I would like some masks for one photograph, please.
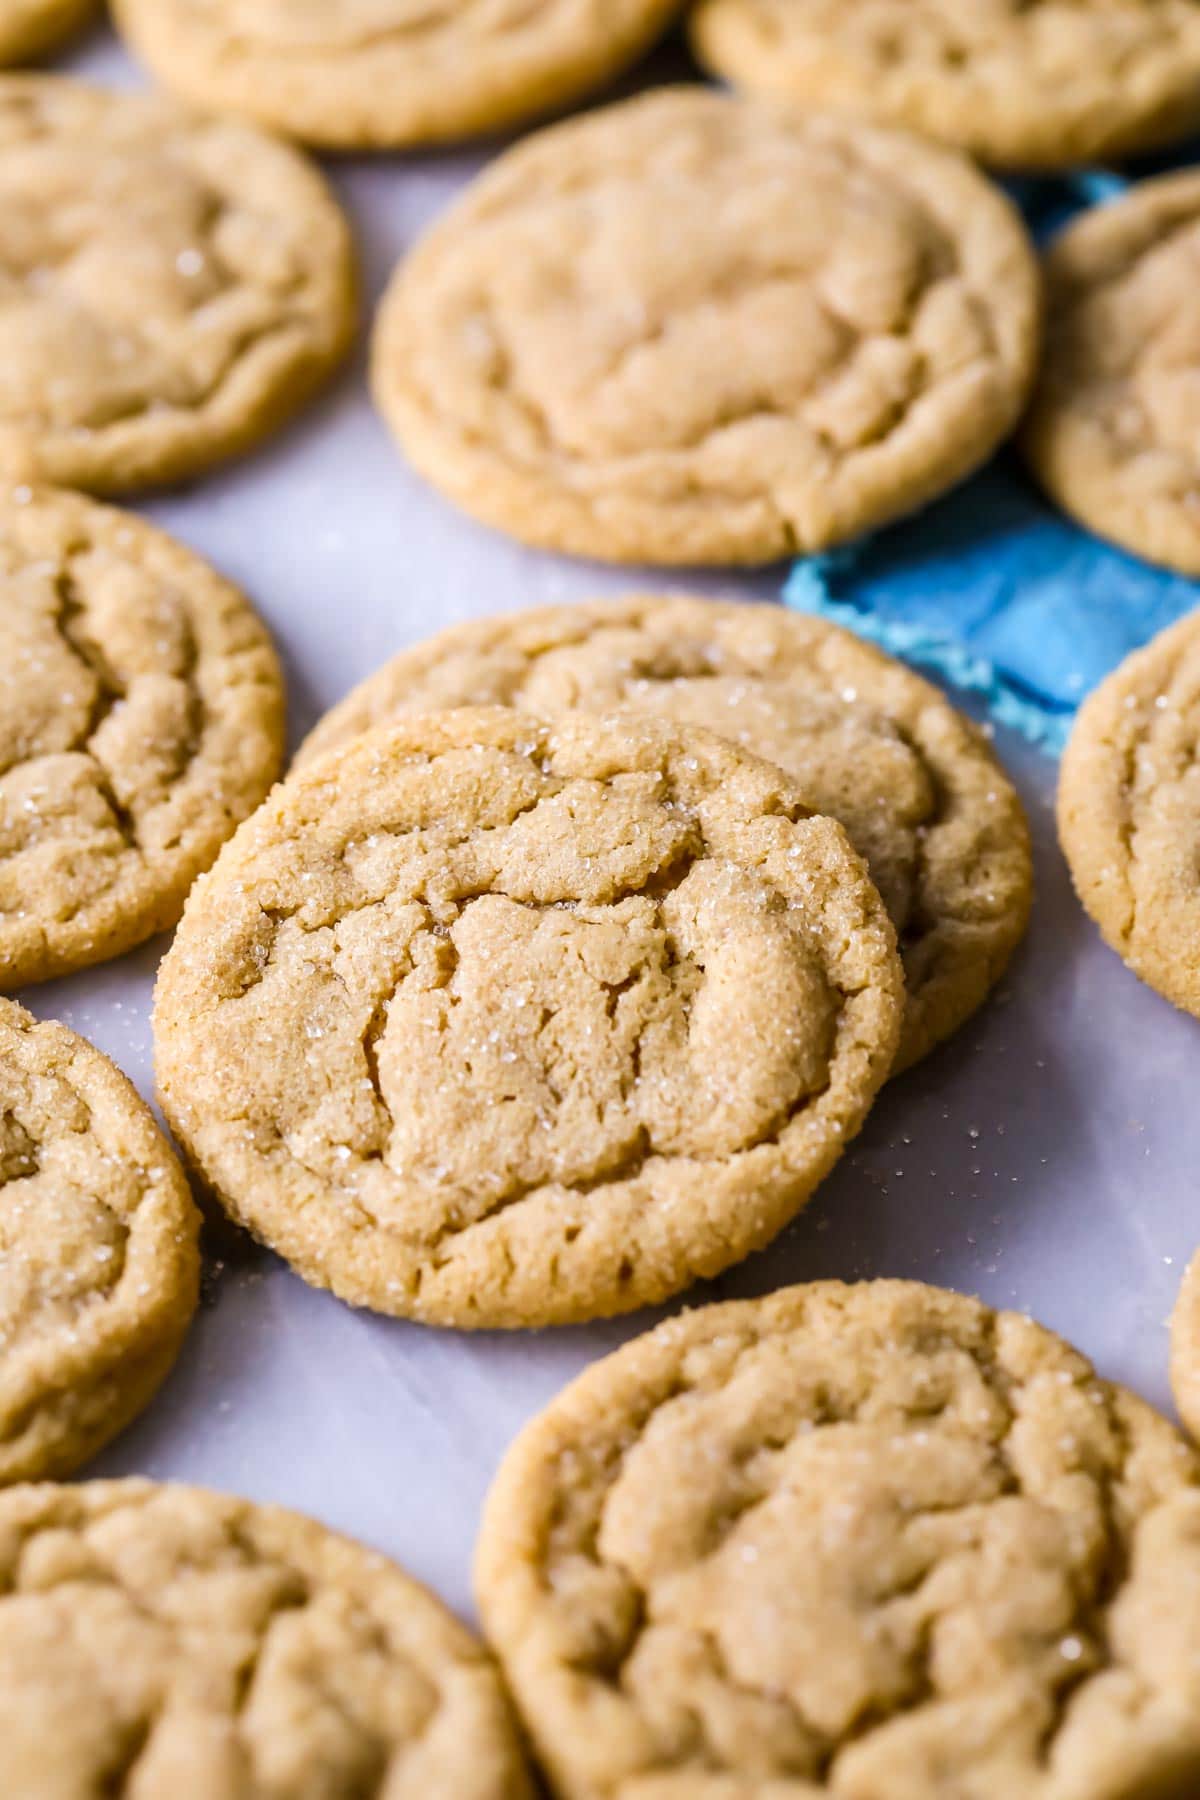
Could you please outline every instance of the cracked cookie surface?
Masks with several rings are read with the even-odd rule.
[[[24,62],[54,49],[86,22],[97,11],[96,0],[6,0],[0,11],[0,66]]]
[[[1185,1275],[1171,1320],[1171,1381],[1177,1408],[1189,1432],[1200,1443],[1200,1254],[1196,1255]]]
[[[0,1496],[0,1732],[6,1788],[13,1795],[70,1796],[119,1794],[150,1800],[185,1794],[219,1800],[401,1800],[424,1794],[467,1800],[532,1800],[532,1791],[496,1672],[485,1652],[436,1599],[385,1558],[296,1514],[188,1487],[120,1481],[23,1488]]]
[[[1118,667],[1083,704],[1063,758],[1057,804],[1059,836],[1080,899],[1107,942],[1144,981],[1185,1010],[1200,1018],[1200,766],[1197,762],[1197,734],[1200,729],[1200,611],[1168,629]]]
[[[842,108],[951,142],[986,162],[1015,167],[1058,168],[1123,155],[1184,137],[1200,123],[1200,10],[1192,0],[855,0],[701,0],[691,19],[692,41],[702,62],[739,86],[803,104]]]
[[[1047,345],[1045,363],[1023,435],[1033,470],[1054,500],[1084,526],[1136,554],[1193,576],[1200,575],[1200,336],[1193,295],[1200,266],[1200,171],[1190,170],[1138,184],[1127,196],[1088,211],[1059,236],[1047,255]]]
[[[46,481],[99,492],[122,491],[190,476],[253,445],[297,409],[347,350],[354,326],[354,273],[347,225],[320,175],[302,156],[246,124],[195,117],[156,97],[111,92],[58,76],[0,76],[0,474],[17,481]]]
[[[757,562],[842,541],[928,500],[976,467],[1017,420],[1031,376],[1038,329],[1037,274],[1022,226],[1002,195],[953,152],[841,118],[796,114],[695,88],[655,93],[543,132],[499,158],[402,264],[382,304],[373,348],[375,398],[415,468],[471,514],[532,544],[621,562]]]
[[[1128,1800],[1151,1793],[1178,1800],[1200,1787],[1200,1466],[1176,1430],[1133,1395],[1097,1379],[1083,1356],[1027,1318],[914,1283],[880,1282],[849,1288],[830,1282],[682,1315],[592,1367],[528,1427],[508,1454],[486,1506],[476,1572],[482,1615],[557,1795],[566,1800],[796,1800],[828,1794],[851,1800]]]
[[[903,1000],[902,972],[885,910],[839,824],[811,815],[786,775],[709,733],[642,719],[569,715],[548,725],[499,709],[427,715],[366,736],[289,776],[196,886],[158,980],[154,1016],[158,1089],[176,1134],[225,1207],[315,1284],[378,1310],[461,1327],[520,1327],[604,1316],[655,1301],[765,1245],[796,1213],[860,1125],[896,1054]]]
[[[572,710],[645,712],[713,729],[786,770],[815,812],[839,818],[868,867],[897,931],[906,974],[906,1018],[897,1068],[915,1062],[962,1023],[1002,973],[1027,921],[1033,877],[1027,827],[1016,793],[980,734],[932,685],[856,637],[822,620],[767,606],[642,595],[533,610],[458,625],[400,653],[326,715],[301,749],[304,760],[402,715],[462,705],[503,704],[543,718]]]
[[[13,1002],[0,999],[0,1485],[67,1474],[79,1467],[146,1405],[174,1362],[197,1300],[199,1218],[180,1167],[133,1087],[106,1057],[62,1025],[37,1021]],[[1,1753],[5,1785],[12,1792],[12,1769]]]
[[[285,133],[330,148],[402,147],[509,128],[581,97],[636,60],[680,10],[681,0],[300,0],[117,0],[116,19],[131,44],[165,84],[204,109],[241,112]]]
[[[138,518],[64,492],[4,489],[0,502],[0,987],[11,988],[112,958],[176,922],[190,884],[270,787],[283,756],[284,704],[281,672],[267,633],[243,597],[190,552]]]

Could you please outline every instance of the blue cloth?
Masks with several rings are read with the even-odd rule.
[[[784,589],[785,603],[800,610],[820,613],[985,700],[994,720],[1014,727],[1051,754],[1061,751],[1080,700],[1127,654],[1200,602],[1198,584],[1152,567],[1093,538],[1053,509],[1035,488],[1008,450],[981,474],[911,519],[834,552],[798,561]],[[1124,178],[1099,169],[1057,180],[1012,182],[1008,185],[1036,236],[1043,237],[1081,207],[1112,197],[1129,185]]]

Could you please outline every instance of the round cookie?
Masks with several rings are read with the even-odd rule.
[[[825,1283],[679,1316],[590,1368],[527,1428],[507,1455],[486,1506],[476,1571],[485,1623],[559,1800],[927,1800],[1119,1800],[1200,1792],[1200,1466],[1176,1431],[1136,1397],[1097,1379],[1083,1356],[1027,1318],[917,1284],[886,1281],[854,1287]]]
[[[498,1678],[483,1649],[437,1600],[385,1558],[296,1514],[192,1488],[134,1480],[23,1488],[0,1496],[0,1728],[7,1791],[24,1795],[236,1796],[249,1800],[323,1800],[428,1794],[464,1800],[532,1800],[533,1792]]]
[[[199,1217],[181,1170],[132,1085],[105,1056],[60,1024],[38,1022],[12,1001],[0,1000],[0,1455],[0,1485],[69,1474],[143,1410],[173,1364],[197,1302]],[[11,1789],[12,1769],[4,1762],[5,1785]]]
[[[471,514],[534,545],[615,561],[756,563],[837,543],[921,504],[972,471],[1017,421],[1031,377],[1038,333],[1038,276],[1022,225],[1004,197],[962,158],[916,139],[831,116],[801,115],[698,88],[654,93],[547,130],[500,157],[420,243],[392,280],[375,329],[372,384],[382,411],[417,470]]]
[[[1048,340],[1044,367],[1023,436],[1032,468],[1053,499],[1088,529],[1145,558],[1200,576],[1200,331],[1194,303],[1195,277],[1200,264],[1200,170],[1187,170],[1138,185],[1127,196],[1085,212],[1057,238],[1047,257]]]
[[[347,351],[355,323],[354,270],[347,226],[319,173],[296,152],[236,120],[197,118],[156,97],[112,92],[56,76],[0,76],[0,476],[112,492],[183,479],[252,446],[296,411]]]
[[[793,102],[834,107],[928,134],[999,166],[1049,169],[1108,159],[1169,142],[1200,127],[1200,8],[1189,0],[855,0],[700,0],[691,22],[692,42],[702,63],[740,86]]]
[[[1171,1379],[1176,1405],[1188,1431],[1200,1442],[1200,1254],[1196,1255],[1185,1275],[1171,1320]]]
[[[268,635],[243,597],[193,554],[139,519],[65,492],[0,489],[0,988],[9,989],[112,958],[176,922],[189,887],[238,824],[265,796],[281,765],[284,729],[283,679]]]
[[[28,61],[54,49],[83,25],[96,12],[96,0],[5,0],[0,12],[0,66]]]
[[[1058,833],[1079,897],[1105,940],[1141,978],[1181,1008],[1200,1017],[1200,894],[1195,873],[1200,863],[1200,803],[1195,756],[1196,719],[1200,710],[1200,610],[1165,631],[1129,658],[1091,695],[1080,711],[1063,759],[1058,790]]]
[[[303,760],[401,715],[460,705],[505,704],[544,718],[572,709],[648,712],[715,730],[780,766],[795,779],[812,809],[838,818],[867,863],[896,928],[906,972],[907,1010],[897,1069],[917,1061],[974,1012],[1007,964],[1028,920],[1033,877],[1028,832],[1019,798],[980,734],[932,685],[853,635],[823,620],[770,607],[675,597],[634,597],[539,609],[462,624],[402,652],[325,715],[301,750]]]
[[[412,146],[509,128],[578,99],[638,59],[681,8],[677,0],[303,0],[116,0],[116,21],[132,46],[165,85],[206,110],[240,112],[284,133],[327,148],[360,149]]]
[[[292,775],[242,829],[194,891],[157,983],[154,1023],[159,1094],[177,1136],[226,1209],[316,1285],[380,1311],[466,1328],[535,1326],[605,1316],[655,1302],[766,1244],[799,1210],[858,1129],[896,1054],[904,994],[887,914],[839,824],[810,814],[783,773],[707,732],[649,720],[572,714],[548,725],[507,710],[463,710],[413,719],[358,740]]]

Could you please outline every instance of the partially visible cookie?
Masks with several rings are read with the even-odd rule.
[[[839,824],[810,814],[785,774],[710,733],[641,718],[571,714],[547,725],[506,710],[465,710],[410,719],[330,752],[287,778],[196,886],[158,978],[153,1022],[162,1104],[182,1145],[225,1207],[316,1285],[379,1311],[468,1328],[533,1326],[605,1316],[655,1302],[763,1246],[796,1214],[858,1129],[896,1054],[903,1003],[902,973],[885,909]]]
[[[1080,712],[1063,759],[1058,792],[1058,832],[1079,897],[1106,941],[1143,980],[1182,1008],[1200,1017],[1200,802],[1195,745],[1200,722],[1200,610],[1164,632],[1129,658],[1090,696]]]
[[[1031,465],[1053,499],[1087,528],[1132,552],[1190,575],[1200,575],[1200,328],[1194,296],[1200,268],[1200,170],[1191,169],[1142,183],[1124,197],[1087,211],[1064,230],[1047,254],[1047,356],[1023,437]]]
[[[157,97],[109,91],[60,77],[8,75],[0,84],[0,476],[114,493],[189,477],[255,444],[297,410],[347,351],[355,323],[355,281],[348,228],[320,174],[300,154],[236,120],[198,118]]]
[[[922,504],[973,470],[1017,421],[1032,374],[1038,334],[1038,276],[1021,222],[1004,197],[963,159],[920,140],[831,116],[797,114],[699,88],[648,94],[541,133],[499,158],[415,248],[385,295],[374,336],[373,381],[378,403],[414,466],[469,513],[532,544],[615,561],[755,563],[836,543]]]
[[[240,112],[288,135],[330,148],[353,149],[399,147],[449,140],[511,127],[579,99],[635,61],[680,10],[681,0],[423,0],[222,0],[116,0],[118,26],[164,84],[203,109]]]
[[[0,1496],[0,1765],[6,1794],[25,1797],[124,1795],[149,1800],[175,1795],[218,1800],[395,1800],[418,1795],[457,1800],[531,1800],[533,1791],[497,1675],[484,1650],[435,1598],[382,1556],[293,1513],[183,1486],[125,1481],[25,1488]]]
[[[461,624],[401,653],[351,693],[320,722],[300,752],[303,760],[406,714],[460,705],[505,704],[544,718],[572,709],[648,712],[715,730],[786,769],[814,811],[838,817],[868,865],[896,928],[906,972],[907,1010],[898,1068],[918,1060],[970,1016],[1005,968],[1028,920],[1032,883],[1028,831],[1019,799],[983,737],[932,685],[853,635],[817,618],[770,607],[675,597],[634,597],[534,610]]]
[[[1135,1396],[1098,1379],[1082,1355],[1026,1317],[918,1284],[886,1281],[851,1287],[825,1283],[679,1316],[588,1369],[515,1442],[486,1501],[476,1579],[484,1621],[559,1800],[994,1800],[1119,1800],[1200,1793],[1200,1464],[1176,1431]]]
[[[191,552],[139,519],[64,492],[0,489],[0,988],[8,989],[109,959],[176,922],[188,889],[241,819],[263,798],[279,770],[285,732],[281,671],[267,633],[243,597]]]
[[[149,1401],[174,1362],[197,1301],[199,1217],[179,1166],[133,1087],[105,1056],[60,1024],[39,1022],[12,1001],[0,1002],[0,1485],[71,1473],[125,1426]],[[0,1747],[0,1785],[14,1793],[4,1749]]]
[[[1200,1253],[1186,1271],[1172,1318],[1171,1329],[1171,1380],[1177,1407],[1187,1429],[1200,1443]]]
[[[795,102],[840,108],[940,138],[994,165],[1057,169],[1120,156],[1170,142],[1200,127],[1200,8],[1191,0],[857,0],[701,0],[692,16],[692,40],[702,62],[739,85]]]
[[[0,10],[0,66],[28,61],[54,49],[80,27],[96,12],[96,0],[4,0]]]

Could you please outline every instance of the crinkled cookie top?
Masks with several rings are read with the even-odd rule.
[[[594,1366],[532,1423],[509,1453],[487,1504],[477,1571],[482,1613],[536,1744],[562,1800],[816,1800],[929,1800],[933,1794],[991,1800],[1119,1800],[1200,1792],[1200,1465],[1175,1430],[1134,1396],[1098,1380],[1083,1357],[1028,1319],[914,1283],[882,1282],[851,1288],[827,1283],[681,1316]]]
[[[156,1800],[183,1794],[217,1800],[389,1800],[421,1794],[467,1800],[530,1800],[532,1792],[494,1670],[480,1647],[433,1598],[385,1559],[294,1514],[185,1487],[129,1481],[24,1488],[0,1497],[0,1734],[6,1790],[15,1796],[121,1795]]]
[[[1143,149],[1185,135],[1200,123],[1200,11],[1193,0],[854,0],[701,0],[692,17],[692,39],[702,60],[735,84],[809,105],[837,107],[927,133],[999,165],[1067,167]]]
[[[316,1283],[376,1309],[465,1326],[540,1324],[605,1315],[659,1299],[764,1244],[796,1213],[858,1128],[896,1053],[903,979],[887,914],[839,825],[810,815],[785,775],[710,734],[640,719],[571,715],[547,725],[499,709],[418,717],[334,751],[288,778],[196,887],[160,974],[155,1007],[156,1060],[163,1103],[181,1141],[228,1209]]]
[[[194,555],[139,519],[63,492],[0,489],[0,987],[11,987],[110,958],[175,922],[192,881],[266,792],[280,767],[284,727],[282,676],[268,635],[242,596]]]
[[[38,1022],[13,1002],[0,999],[0,1484],[70,1473],[137,1412],[164,1377],[192,1316],[197,1296],[199,1219],[182,1172],[141,1099],[107,1058],[62,1025]]]
[[[1122,199],[1086,212],[1059,236],[1047,258],[1048,345],[1044,369],[1026,429],[1026,444],[1035,470],[1057,502],[1093,530],[1148,559],[1200,575],[1200,448],[1200,329],[1193,300],[1200,269],[1200,172],[1188,170],[1140,184]]]
[[[919,505],[976,466],[1017,419],[1032,372],[1038,325],[1037,275],[1024,230],[1006,200],[966,161],[924,142],[833,116],[798,114],[696,88],[652,93],[539,134],[497,160],[403,263],[383,304],[375,339],[374,384],[379,402],[414,465],[469,512],[532,543],[615,560],[752,562],[825,547]]]
[[[253,443],[295,409],[347,348],[354,321],[354,279],[347,225],[319,174],[295,152],[235,120],[197,118],[154,96],[113,92],[55,76],[0,76],[0,475],[112,493],[191,475]]]
[[[981,735],[927,682],[838,626],[779,608],[641,595],[516,613],[459,625],[401,652],[324,717],[302,748],[306,758],[404,714],[460,705],[505,704],[544,718],[572,709],[645,712],[711,728],[780,766],[795,779],[812,810],[838,818],[864,858],[897,930],[908,985],[907,1012],[898,1066],[914,1062],[964,1021],[1002,972],[1028,917],[1031,883],[1029,837],[1017,795]]]

